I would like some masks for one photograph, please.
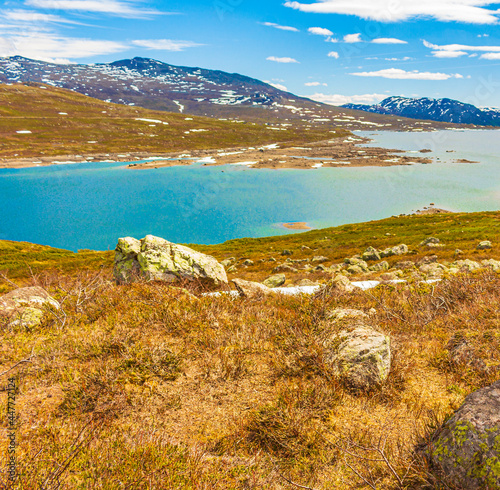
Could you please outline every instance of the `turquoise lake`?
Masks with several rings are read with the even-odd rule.
[[[500,140],[498,131],[443,131],[428,133],[401,133],[368,131],[356,133],[374,139],[371,145],[417,152],[425,148],[434,150],[428,156],[439,158],[437,163],[426,165],[362,168],[322,168],[311,170],[260,170],[237,166],[209,167],[198,165],[134,171],[122,163],[87,163],[12,170],[0,168],[0,201],[2,205],[0,224],[0,239],[34,242],[72,250],[85,248],[99,250],[113,249],[120,236],[143,237],[147,234],[154,234],[174,242],[212,244],[235,238],[265,236],[292,233],[278,224],[283,222],[304,221],[316,228],[384,218],[395,214],[409,213],[433,202],[438,207],[456,211],[500,210]],[[452,163],[457,159],[473,160],[480,163]]]

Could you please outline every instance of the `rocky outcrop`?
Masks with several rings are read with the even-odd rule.
[[[365,251],[362,256],[363,261],[376,261],[380,260],[381,256],[379,251],[373,247],[369,246]]]
[[[115,253],[114,270],[114,277],[119,284],[128,283],[140,279],[170,282],[183,281],[183,280],[196,281],[207,287],[214,288],[227,284],[227,276],[224,268],[215,258],[195,251],[187,247],[176,244],[155,236],[149,235],[139,241],[131,237],[119,238]]]
[[[463,404],[454,414],[434,435],[426,451],[429,458],[434,468],[441,473],[445,481],[457,487],[470,490],[483,489],[500,489],[500,380],[488,387],[483,388],[473,393],[466,398]]]
[[[40,324],[45,311],[49,308],[60,309],[60,304],[53,298],[42,287],[26,287],[14,290],[0,297],[0,316],[8,319],[10,326],[20,325],[25,327],[32,328]]]
[[[232,281],[241,297],[251,299],[260,299],[273,293],[272,289],[260,283],[242,280],[243,279],[233,279]]]
[[[331,366],[335,374],[348,385],[357,390],[368,391],[380,385],[387,379],[391,366],[391,359],[390,338],[368,327],[360,325],[351,331],[344,331],[325,341],[325,352],[324,361]]]
[[[286,278],[285,274],[278,274],[268,277],[265,281],[264,279],[263,284],[269,288],[273,288],[281,286],[286,282]]]

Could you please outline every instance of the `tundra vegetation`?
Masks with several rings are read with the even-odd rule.
[[[322,294],[291,296],[272,294],[258,299],[202,296],[193,282],[175,286],[153,281],[116,285],[112,276],[113,253],[83,250],[76,253],[25,243],[0,241],[0,293],[8,293],[19,287],[38,286],[49,292],[61,307],[46,306],[41,323],[33,326],[0,319],[0,370],[2,387],[12,375],[17,379],[17,481],[12,488],[195,489],[325,489],[456,488],[429,465],[424,448],[438,427],[451,416],[469,394],[500,380],[500,275],[488,266],[471,272],[443,273],[441,282],[423,283],[412,265],[431,256],[446,267],[457,260],[500,260],[500,212],[484,213],[405,216],[278,237],[235,240],[218,245],[191,247],[236,267],[228,277],[263,282],[279,263],[291,264],[296,271],[285,272],[286,285],[305,281],[327,283],[333,275],[332,268],[372,247],[380,250],[406,243],[407,255],[386,257],[389,269],[399,265],[404,283],[384,282],[370,291],[326,288]],[[327,347],[358,321],[391,339],[391,368],[384,382],[362,391],[346,383],[328,360]],[[7,392],[0,391],[1,433],[7,432]],[[379,278],[385,271],[355,272],[349,280]],[[301,266],[319,256],[311,270]],[[491,241],[491,248],[477,248],[483,241]]]

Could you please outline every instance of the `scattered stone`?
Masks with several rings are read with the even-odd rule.
[[[299,271],[297,269],[287,264],[280,264],[272,270],[273,274],[275,273],[286,272],[294,273]]]
[[[352,265],[347,268],[347,272],[352,275],[361,274],[365,272],[366,272],[363,268],[358,265]]]
[[[285,249],[285,250],[282,251],[281,255],[285,256],[289,256],[293,254],[294,253],[290,250]]]
[[[375,248],[370,246],[365,251],[362,256],[363,261],[376,261],[380,260],[380,252],[376,249]]]
[[[492,248],[492,244],[491,241],[483,241],[479,243],[477,247],[478,250],[487,250]]]
[[[467,396],[463,404],[445,424],[435,433],[426,449],[426,453],[435,469],[441,473],[449,483],[456,487],[469,490],[490,489],[500,489],[500,380],[491,385],[481,389]]]
[[[386,261],[382,261],[369,267],[369,270],[373,272],[387,271],[389,268],[389,263]]]
[[[431,244],[435,245],[440,243],[440,239],[433,237],[429,237],[422,241],[419,245],[420,247],[427,246],[430,244]]]
[[[235,261],[236,260],[233,256],[232,258],[225,259],[220,262],[223,267],[227,268],[231,266]]]
[[[411,261],[400,261],[402,262],[397,262],[393,267],[400,270],[409,270],[414,268],[415,267],[415,263]]]
[[[488,259],[490,260],[485,260],[481,261],[481,264],[486,268],[493,270],[493,272],[500,272],[500,261],[499,261],[492,259]]]
[[[302,245],[301,248],[301,250],[311,250],[311,248],[305,245]]]
[[[232,273],[237,271],[238,269],[236,265],[229,267],[227,270],[228,273]]]
[[[267,260],[270,262],[276,262],[276,259],[273,257],[272,257]]]
[[[438,256],[436,255],[432,255],[430,256],[426,256],[421,259],[418,262],[417,260],[416,266],[419,267],[423,265],[434,263],[436,263],[438,259]]]
[[[129,237],[119,239],[116,249],[113,274],[118,284],[128,283],[141,279],[149,281],[161,281],[170,282],[186,280],[199,282],[208,287],[219,287],[228,283],[225,269],[215,258],[198,252],[187,247],[176,244],[155,236],[149,235],[139,241]]]
[[[245,298],[252,299],[259,299],[266,296],[272,294],[272,289],[262,284],[255,282],[246,281],[241,279],[233,279],[232,281],[236,288],[240,296]]]
[[[344,320],[360,320],[367,319],[368,315],[363,312],[363,311],[355,309],[336,308],[336,309],[328,311],[325,318],[337,321]]]
[[[320,296],[325,294],[329,295],[333,293],[346,293],[351,292],[356,288],[351,283],[347,277],[341,274],[338,274],[324,285],[318,293]]]
[[[321,263],[319,264],[326,262],[330,260],[328,257],[322,256],[316,256],[312,258],[312,262]]]
[[[317,266],[314,269],[315,271],[320,272],[326,272],[328,269],[323,265],[321,264]]]
[[[299,286],[316,286],[319,284],[317,283],[312,281],[306,278],[307,279],[302,279],[296,284]]]
[[[247,259],[243,261],[242,265],[245,266],[252,266],[254,265],[254,261],[250,260],[251,259]]]
[[[263,282],[264,285],[270,288],[273,288],[278,287],[282,285],[286,282],[286,278],[285,274],[277,274],[269,277],[265,280]]]
[[[350,332],[344,331],[328,340],[325,344],[326,350],[324,360],[331,365],[334,371],[345,383],[358,390],[367,391],[382,384],[387,378],[391,367],[391,361],[390,338],[368,327],[359,326]]]
[[[459,249],[456,249],[454,253],[456,254],[454,255],[459,255],[463,253],[463,251]]]
[[[475,261],[473,261],[469,259],[464,259],[466,260],[459,260],[452,263],[452,267],[457,269],[462,272],[472,272],[481,269],[481,264]]]
[[[16,289],[0,297],[0,317],[6,318],[10,321],[9,326],[16,326],[20,325],[25,327],[32,328],[40,325],[42,319],[46,309],[49,308],[60,309],[60,304],[53,298],[41,287],[36,286]]]
[[[425,274],[430,278],[438,278],[442,276],[448,269],[443,265],[438,263],[432,263],[428,264],[424,264],[419,267],[419,271],[423,274]]]
[[[344,260],[345,264],[347,264],[351,266],[356,266],[360,268],[362,273],[363,272],[368,272],[369,270],[368,265],[365,261],[361,259],[356,257],[351,257],[353,258],[348,258]]]
[[[334,264],[329,267],[329,270],[332,272],[338,272],[342,270],[345,266],[344,264]]]
[[[380,258],[384,258],[396,255],[404,255],[408,253],[409,251],[407,245],[403,244],[390,248],[388,248],[380,252]]]

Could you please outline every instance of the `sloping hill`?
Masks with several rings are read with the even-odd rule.
[[[334,137],[336,132],[326,128],[309,129],[288,127],[278,131],[270,131],[271,126],[253,123],[239,123],[215,120],[211,118],[195,117],[109,103],[66,90],[39,84],[27,86],[19,84],[11,85],[0,85],[0,158],[15,158],[63,155],[77,155],[122,153],[126,152],[163,153],[174,151],[219,148],[280,142],[299,142],[320,140]]]

